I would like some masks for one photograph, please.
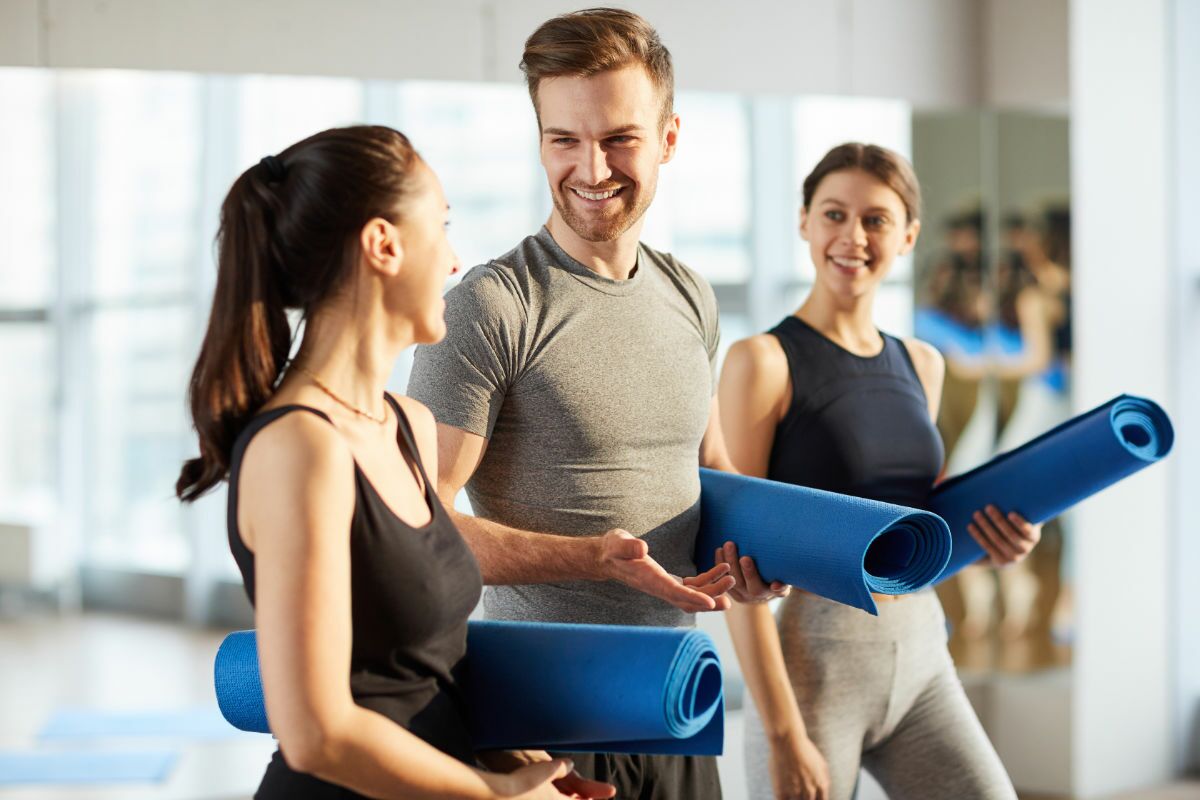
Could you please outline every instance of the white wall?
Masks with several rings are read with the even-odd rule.
[[[5,0],[0,6],[0,64],[60,67],[114,67],[215,72],[338,75],[386,79],[521,80],[517,65],[525,37],[546,17],[588,5],[587,0],[339,0]],[[746,0],[742,2],[647,0],[614,4],[634,8],[657,26],[675,56],[680,88],[770,93],[818,93],[900,97],[920,107],[964,106],[980,100],[979,0],[830,0]]]
[[[1159,399],[1177,419],[1173,377],[1175,265],[1167,203],[1175,168],[1168,150],[1168,123],[1171,112],[1167,55],[1170,0],[1072,0],[1070,25],[1072,130],[1071,141],[1074,242],[1075,406],[1083,411],[1125,390]],[[1078,797],[1091,797],[1164,782],[1172,775],[1171,638],[1175,632],[1171,595],[1172,487],[1179,461],[1175,457],[1140,473],[1079,506],[1076,519],[1077,638],[1074,655],[1073,736],[1073,789]]]
[[[1195,89],[1200,83],[1200,4],[1194,0],[1174,0],[1173,41],[1175,122],[1171,145],[1176,161],[1172,214],[1174,239],[1178,264],[1174,291],[1177,326],[1174,338],[1177,409],[1175,536],[1175,589],[1172,599],[1176,609],[1175,639],[1177,672],[1176,737],[1180,744],[1179,765],[1200,773],[1200,592],[1195,591],[1195,577],[1200,571],[1200,484],[1200,237],[1196,237],[1194,221],[1200,217],[1200,155],[1195,146],[1200,140],[1200,97]]]
[[[983,100],[988,107],[1001,108],[1065,110],[1068,95],[1068,0],[983,0],[981,28],[984,32],[982,79]]]

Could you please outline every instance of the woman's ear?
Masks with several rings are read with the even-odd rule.
[[[364,259],[371,268],[389,276],[394,276],[399,272],[403,259],[403,249],[398,228],[392,222],[377,216],[368,221],[363,227],[360,234],[360,244]]]
[[[808,241],[808,209],[802,206],[800,210],[800,215],[799,232],[801,237],[804,241]]]
[[[912,251],[918,238],[921,225],[919,220],[914,220],[909,224],[905,234],[905,239],[899,251],[899,255],[906,255]]]

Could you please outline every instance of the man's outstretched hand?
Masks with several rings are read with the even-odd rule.
[[[727,593],[736,585],[728,564],[719,563],[711,569],[699,575],[682,579],[669,573],[650,557],[648,544],[624,530],[614,529],[600,536],[599,572],[603,578],[616,580],[639,591],[661,599],[686,612],[721,611],[730,607],[731,601]]]

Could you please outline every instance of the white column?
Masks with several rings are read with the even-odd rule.
[[[1200,770],[1200,593],[1195,588],[1195,577],[1200,571],[1200,439],[1200,237],[1196,236],[1194,220],[1200,218],[1200,99],[1200,3],[1195,0],[1174,0],[1172,57],[1173,63],[1174,120],[1171,147],[1175,156],[1173,206],[1170,210],[1178,269],[1175,278],[1176,333],[1174,340],[1176,411],[1175,494],[1175,583],[1172,598],[1175,614],[1176,669],[1177,683],[1175,731],[1177,766],[1187,770]]]
[[[1087,409],[1123,391],[1156,398],[1177,418],[1173,389],[1175,263],[1169,202],[1175,167],[1168,145],[1172,105],[1168,50],[1171,0],[1072,0],[1070,26],[1075,377],[1074,402],[1077,410]],[[1171,597],[1172,507],[1175,459],[1167,459],[1079,506],[1076,522],[1077,636],[1074,667],[1072,776],[1075,795],[1088,798],[1163,782],[1172,777],[1172,638],[1174,631]]]

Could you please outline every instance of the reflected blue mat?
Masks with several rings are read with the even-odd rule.
[[[472,739],[479,749],[545,749],[562,751],[705,755],[720,755],[723,749],[724,713],[722,668],[711,638],[696,629],[479,621],[468,624],[468,656],[462,684],[472,716]],[[213,671],[219,708],[231,724],[244,730],[269,732],[263,699],[254,632],[231,633],[219,647]]]
[[[753,557],[764,580],[781,581],[833,600],[878,614],[871,592],[894,595],[916,591],[932,582],[942,571],[951,555],[951,536],[945,522],[933,513],[774,481],[701,469],[701,520],[695,558],[701,572],[713,566],[715,550],[729,540],[737,543],[740,555]]]
[[[985,554],[966,529],[973,513],[990,503],[1005,511],[1016,511],[1032,522],[1045,522],[1084,499],[1167,456],[1173,444],[1173,428],[1167,415],[1154,401],[1123,394],[1089,412],[1080,415],[977,468],[938,485],[931,495],[930,508],[948,522],[953,536],[953,554],[939,580],[946,579]]]
[[[0,751],[0,785],[8,786],[22,784],[96,784],[129,782],[156,783],[165,780],[178,757],[178,752],[162,750],[148,751],[29,752]]]
[[[83,709],[65,709],[56,711],[37,736],[43,740],[58,740],[142,737],[205,740],[236,738],[240,734],[232,729],[217,710],[208,708],[172,711],[120,712]]]

